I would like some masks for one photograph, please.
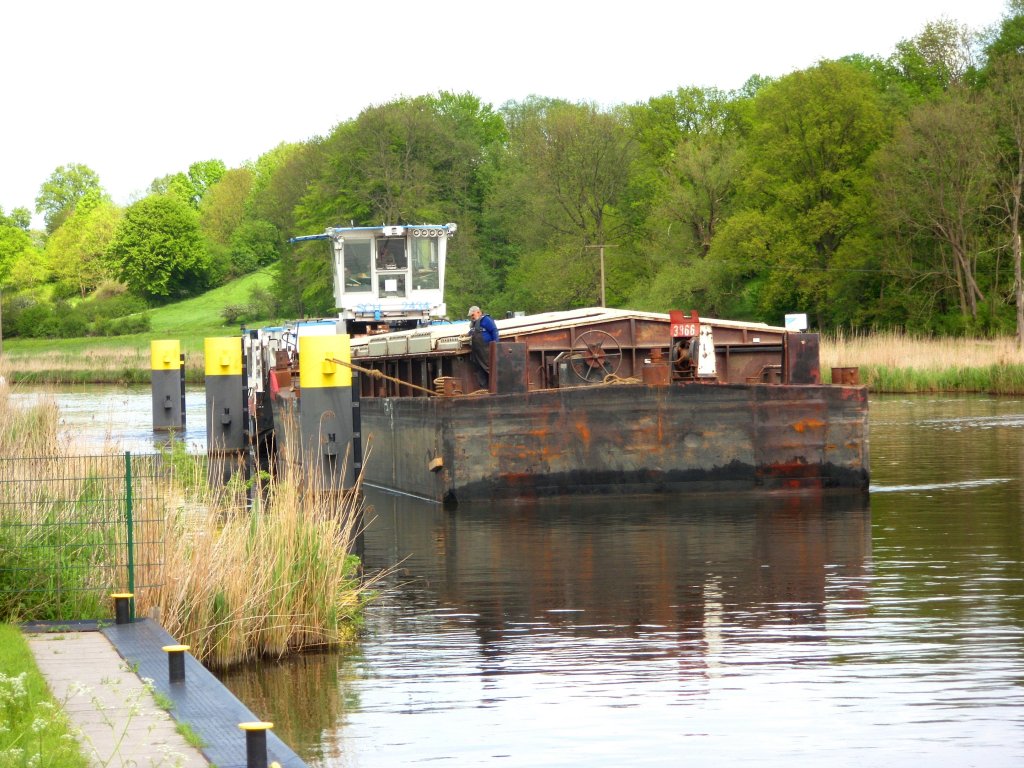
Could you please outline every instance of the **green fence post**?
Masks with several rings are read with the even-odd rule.
[[[127,534],[127,562],[128,592],[134,595],[135,589],[134,559],[133,512],[132,481],[131,454],[128,450],[125,454],[125,503]],[[133,596],[130,601],[130,619],[133,623],[135,619],[135,600]]]

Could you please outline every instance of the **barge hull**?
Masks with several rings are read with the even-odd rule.
[[[818,488],[866,491],[868,484],[867,388],[850,386],[739,384],[690,384],[677,386],[617,385],[558,389],[482,397],[432,398],[365,398],[361,405],[363,432],[371,446],[362,472],[366,484],[442,502],[578,494],[634,494],[684,491]]]

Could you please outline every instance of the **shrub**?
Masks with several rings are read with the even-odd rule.
[[[255,285],[249,292],[249,299],[247,315],[249,319],[273,318],[279,315],[280,307],[280,303],[277,298],[270,290]]]
[[[90,297],[93,301],[102,301],[126,294],[128,290],[127,286],[123,283],[113,280],[102,280],[93,292]]]
[[[248,315],[247,308],[241,305],[235,304],[229,304],[224,307],[220,313],[227,325],[235,325]]]

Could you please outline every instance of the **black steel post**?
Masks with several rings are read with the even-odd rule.
[[[190,647],[186,645],[169,645],[162,648],[168,655],[168,665],[169,683],[175,683],[185,682],[185,653]]]
[[[115,624],[120,625],[131,623],[131,598],[134,596],[130,593],[117,593],[112,596],[115,602]]]
[[[274,726],[271,722],[251,722],[238,724],[240,728],[246,732],[246,768],[268,768],[267,743],[267,731]]]

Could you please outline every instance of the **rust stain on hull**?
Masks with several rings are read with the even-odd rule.
[[[581,493],[638,493],[759,488],[838,488],[863,492],[867,487],[867,400],[864,388],[824,386],[732,385],[694,384],[670,387],[635,385],[553,390],[477,398],[365,398],[362,403],[364,430],[372,436],[374,454],[365,469],[367,483],[437,500],[496,498]],[[443,455],[445,472],[429,472],[419,457]]]

